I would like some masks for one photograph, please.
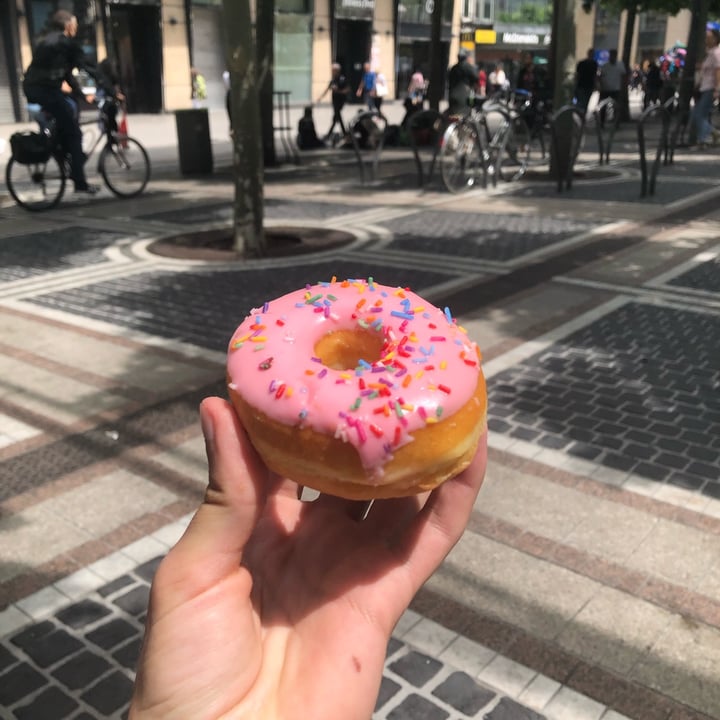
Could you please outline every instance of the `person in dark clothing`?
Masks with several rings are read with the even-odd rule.
[[[98,70],[96,79],[97,87],[97,96],[99,100],[105,100],[102,108],[108,122],[108,126],[111,131],[117,132],[118,128],[117,122],[118,106],[116,102],[122,103],[125,99],[120,87],[120,79],[113,64],[108,57],[98,64]]]
[[[312,106],[306,106],[303,115],[298,122],[298,134],[296,140],[299,149],[304,150],[309,150],[324,147],[324,143],[317,135],[314,122],[312,115]]]
[[[586,58],[576,64],[576,83],[575,96],[578,107],[586,112],[590,101],[597,84],[598,65],[594,58],[594,49],[590,48],[587,52]]]
[[[58,10],[52,17],[50,32],[36,45],[32,61],[25,74],[23,89],[29,102],[39,104],[55,118],[58,137],[62,146],[70,156],[71,176],[77,192],[95,193],[97,189],[87,183],[84,170],[85,159],[82,148],[82,137],[77,118],[62,89],[63,82],[68,82],[74,95],[82,93],[71,71],[76,68],[86,70],[94,79],[98,72],[85,56],[79,44],[74,40],[78,27],[76,17],[66,10]]]
[[[469,52],[462,47],[458,54],[458,62],[449,69],[448,76],[448,95],[449,105],[447,111],[450,115],[466,114],[469,109],[468,101],[476,90],[478,73],[474,65],[468,62]]]
[[[333,63],[332,68],[332,76],[327,88],[318,99],[318,103],[323,99],[328,92],[331,92],[331,97],[333,109],[333,116],[331,125],[324,139],[330,138],[337,123],[344,137],[347,133],[343,120],[341,111],[347,100],[350,90],[350,86],[346,77],[342,72],[341,64]]]
[[[644,82],[644,89],[643,108],[645,109],[651,104],[655,104],[660,102],[662,87],[663,89],[663,79],[660,70],[660,68],[656,62],[651,62],[645,75]]]
[[[516,81],[516,89],[523,90],[534,94],[536,90],[535,71],[535,67],[532,54],[529,52],[523,52],[521,62]]]

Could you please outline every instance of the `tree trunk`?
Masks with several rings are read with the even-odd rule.
[[[256,49],[259,72],[258,79],[262,133],[263,159],[266,167],[275,165],[277,161],[275,149],[273,124],[274,124],[273,100],[274,80],[274,22],[275,0],[262,0],[257,2],[256,25]]]
[[[692,0],[690,7],[692,14],[687,44],[687,50],[684,66],[680,80],[679,93],[679,111],[682,117],[689,118],[691,100],[694,92],[695,84],[695,74],[698,62],[704,51],[704,42],[708,12],[709,0]],[[693,145],[696,141],[696,136],[694,124],[689,124],[688,129],[688,142]]]
[[[631,72],[631,52],[635,26],[637,15],[637,5],[631,5],[626,8],[626,23],[623,47],[621,59],[625,67],[627,75],[624,82],[621,84],[620,97],[620,116],[623,121],[629,121],[631,118],[630,113],[628,84],[627,80]]]
[[[235,249],[248,257],[257,257],[265,254],[266,248],[263,226],[263,171],[260,116],[258,97],[256,56],[252,33],[252,26],[249,0],[223,0],[224,20],[228,51],[228,67],[231,85],[231,113],[233,120],[233,142],[235,187],[233,235]]]
[[[563,106],[572,102],[574,92],[576,60],[575,37],[574,6],[573,0],[554,0],[553,9],[549,70],[551,74],[553,94],[553,111],[557,111]],[[552,149],[550,155],[550,176],[554,178],[559,171],[559,161]],[[570,142],[570,137],[564,137],[565,141]],[[560,155],[564,154],[561,148]]]
[[[444,0],[434,0],[434,5],[432,15],[430,53],[430,81],[428,89],[428,100],[430,109],[439,111],[439,106],[444,94],[446,74],[447,70],[444,59],[441,42],[443,5]]]

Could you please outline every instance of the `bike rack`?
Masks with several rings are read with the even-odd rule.
[[[585,112],[575,105],[565,105],[553,114],[551,121],[552,159],[551,167],[554,172],[557,183],[557,191],[562,193],[563,187],[571,190],[575,163],[579,153],[585,126]]]
[[[611,98],[606,98],[598,104],[593,113],[597,135],[599,155],[599,165],[609,164],[609,158],[615,133],[619,127],[620,115],[620,107],[618,103]],[[604,120],[608,112],[612,112],[613,121],[605,126]]]
[[[648,195],[654,195],[657,175],[661,164],[670,164],[669,122],[670,116],[666,107],[661,105],[654,105],[647,108],[641,115],[637,122],[638,139],[640,158],[641,180],[641,197]],[[647,142],[646,127],[649,121],[656,119],[659,114],[660,130],[655,151],[655,155],[652,165],[648,169],[647,152]]]
[[[418,110],[411,115],[408,121],[408,133],[418,175],[418,186],[422,188],[425,183],[431,181],[445,128],[444,116],[436,110]],[[421,148],[430,149],[432,153],[430,159],[427,176],[424,172],[422,159],[420,154]]]

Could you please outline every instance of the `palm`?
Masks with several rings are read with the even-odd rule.
[[[163,563],[154,582],[148,633],[137,681],[135,709],[153,709],[141,717],[170,716],[182,710],[182,717],[362,718],[366,720],[372,713],[381,676],[387,641],[394,625],[431,568],[440,541],[419,540],[429,534],[424,525],[432,525],[431,501],[420,515],[418,498],[377,502],[366,521],[358,522],[351,517],[352,503],[325,495],[313,503],[300,503],[295,497],[295,484],[269,478],[256,459],[244,457],[251,482],[241,492],[221,485],[220,501],[211,493],[185,536]],[[197,540],[199,525],[213,526],[218,537],[228,531],[224,503],[231,504],[238,527],[252,515],[252,532],[224,543]],[[221,475],[219,462],[210,477]],[[450,544],[442,544],[443,556]],[[228,467],[237,468],[237,458]]]

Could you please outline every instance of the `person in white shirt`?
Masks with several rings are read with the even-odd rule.
[[[502,65],[497,65],[493,71],[488,75],[488,84],[491,92],[494,93],[499,92],[505,89],[507,85],[507,78]]]
[[[699,96],[694,106],[692,114],[692,120],[695,126],[697,144],[702,148],[710,142],[716,143],[720,137],[720,133],[714,129],[710,121],[714,100],[720,96],[720,31],[713,29],[708,29],[706,33],[706,45],[707,53],[700,70]]]
[[[609,51],[609,60],[599,68],[599,103],[608,98],[614,99],[615,103],[619,103],[623,84],[627,82],[627,71],[622,60],[618,60],[616,48]],[[604,124],[604,111],[601,115],[601,123]]]

